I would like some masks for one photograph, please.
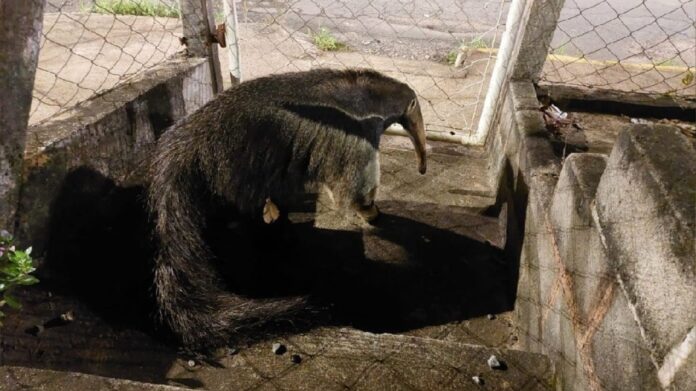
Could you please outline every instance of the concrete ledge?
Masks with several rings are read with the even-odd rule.
[[[51,202],[69,172],[79,167],[88,167],[121,185],[141,185],[145,162],[156,139],[164,129],[195,110],[213,97],[205,60],[199,59],[173,58],[133,80],[96,97],[29,129],[24,176],[19,212],[20,241],[35,243],[36,254],[40,256],[46,241]]]
[[[595,193],[605,169],[607,157],[597,154],[571,154],[566,160],[555,191],[547,222],[547,228],[551,233],[551,244],[554,250],[552,259],[541,258],[539,262],[549,264],[541,270],[542,290],[542,334],[544,350],[559,364],[558,371],[559,383],[567,390],[596,390],[659,389],[656,371],[649,356],[645,354],[645,345],[632,313],[616,279],[616,272],[606,257],[601,238],[592,215]],[[620,372],[616,367],[620,363]]]
[[[696,202],[696,152],[689,141],[676,128],[660,125],[636,125],[622,132],[616,142],[597,192],[596,216],[606,247],[609,261],[618,274],[622,287],[646,342],[653,362],[660,372],[661,385],[665,388],[678,379],[688,390],[696,386],[696,375],[691,367],[685,366],[687,360],[694,361],[696,343],[689,338],[696,325],[696,234]],[[665,358],[677,354],[679,359]]]
[[[42,369],[9,366],[0,368],[0,389],[11,390],[98,390],[125,391],[180,391],[188,389],[166,385],[145,383],[122,379],[117,379],[73,372],[65,372]]]

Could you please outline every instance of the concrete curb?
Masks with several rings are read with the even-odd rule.
[[[689,141],[674,127],[659,125],[635,125],[621,133],[615,145],[598,189],[596,212],[598,224],[605,238],[609,261],[615,269],[646,340],[654,364],[661,373],[660,380],[664,388],[674,383],[685,389],[696,384],[696,373],[683,367],[687,360],[696,361],[696,350],[688,337],[696,325],[696,246],[695,227],[696,205],[696,152]],[[664,360],[670,354],[681,355],[683,359]]]

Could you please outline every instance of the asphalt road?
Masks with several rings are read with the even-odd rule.
[[[282,21],[288,29],[304,31],[325,27],[354,49],[370,53],[410,59],[424,59],[443,58],[460,43],[479,39],[487,46],[497,46],[504,28],[505,16],[511,0],[486,1],[475,0],[238,0],[238,7],[241,21]],[[653,62],[680,65],[696,66],[696,0],[567,0],[561,14],[561,22],[555,34],[552,45],[560,54],[575,55],[584,54],[592,59],[607,60],[619,59],[634,62]],[[81,3],[88,4],[94,0],[48,0],[47,12],[78,11]],[[213,0],[215,7],[221,9],[222,0]],[[169,3],[176,0],[161,0]]]

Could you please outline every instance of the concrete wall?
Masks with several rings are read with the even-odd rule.
[[[40,257],[47,239],[52,202],[68,174],[78,168],[88,168],[97,172],[121,186],[141,185],[150,149],[161,132],[168,126],[194,111],[213,97],[209,73],[205,59],[174,58],[142,74],[139,78],[91,99],[74,108],[29,129],[22,190],[19,209],[19,239],[26,244],[33,244],[36,255]]]
[[[501,189],[511,189],[507,197],[526,211],[517,213],[518,221],[523,221],[524,238],[520,251],[520,270],[516,313],[521,349],[548,354],[556,366],[559,390],[691,390],[696,389],[696,206],[696,144],[673,127],[638,125],[623,130],[610,155],[572,154],[562,163],[552,154],[531,83],[514,82],[504,108],[500,128],[490,143],[491,169],[498,170]]]

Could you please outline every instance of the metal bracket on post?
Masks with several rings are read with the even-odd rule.
[[[211,34],[209,38],[211,43],[217,43],[221,48],[225,48],[227,46],[226,41],[226,28],[225,23],[223,23],[216,26],[215,32]]]

